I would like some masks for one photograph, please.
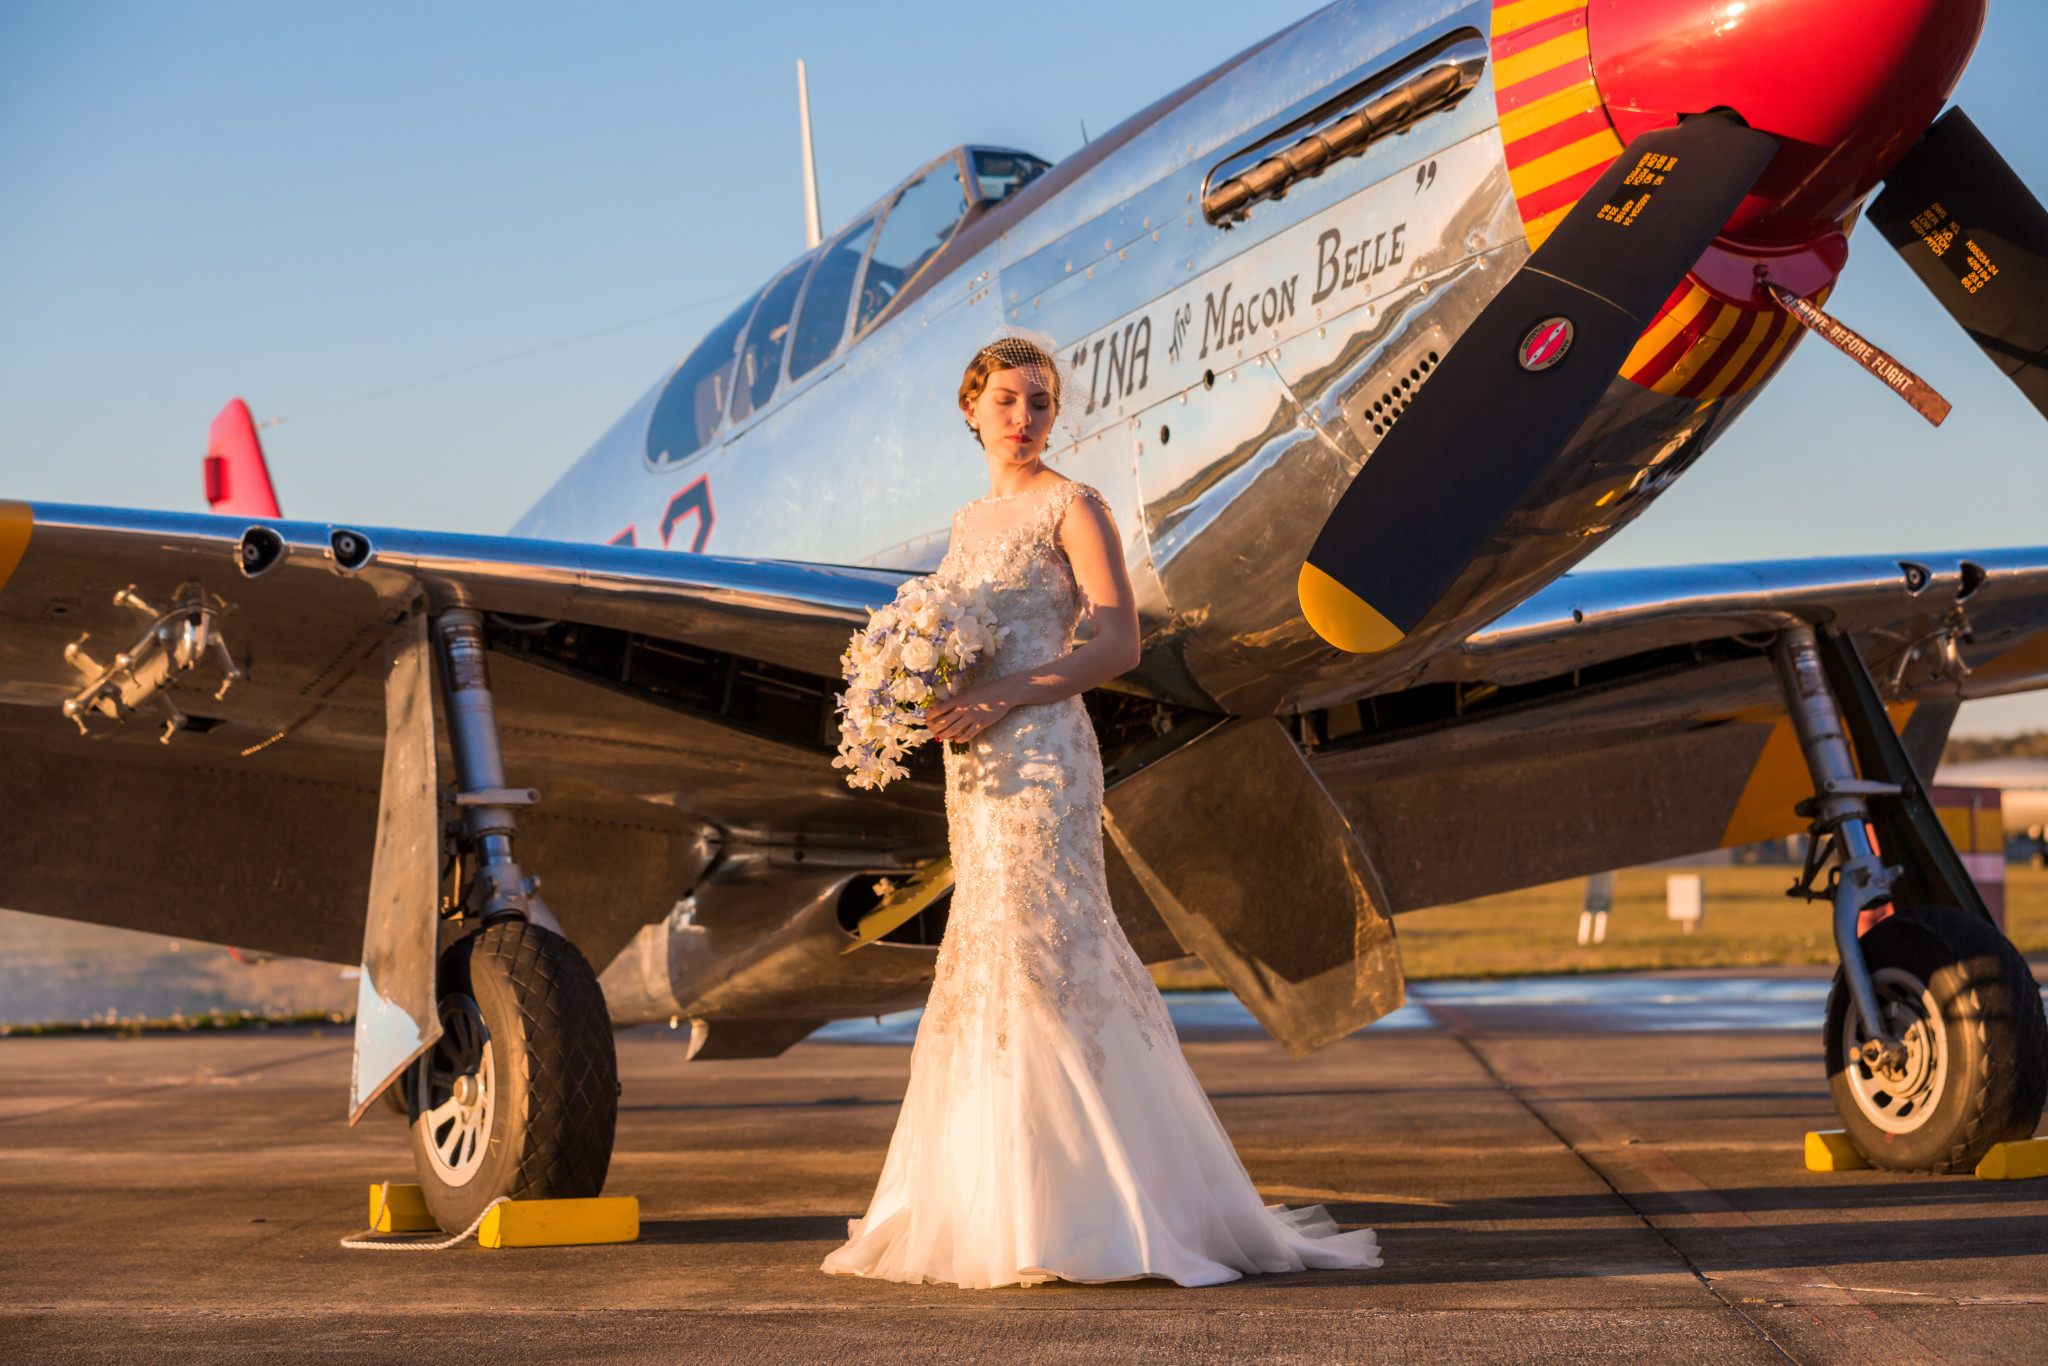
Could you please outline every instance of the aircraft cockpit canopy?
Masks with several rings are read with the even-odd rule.
[[[726,423],[745,420],[873,328],[967,222],[1011,196],[1050,168],[1045,160],[1011,149],[962,147],[937,158],[813,252],[793,263],[711,330],[667,379],[650,419],[644,452],[651,467],[671,466],[702,450]]]

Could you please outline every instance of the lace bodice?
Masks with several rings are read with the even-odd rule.
[[[1000,625],[1010,633],[993,656],[976,667],[979,677],[997,677],[1059,658],[1072,648],[1074,630],[1085,607],[1070,564],[1057,538],[1067,510],[1078,498],[1088,498],[1107,508],[1101,494],[1085,484],[1069,481],[1006,499],[985,499],[961,509],[953,517],[951,542],[937,574],[964,587],[983,589]],[[990,516],[1002,502],[1027,502],[1027,515],[1005,522]]]

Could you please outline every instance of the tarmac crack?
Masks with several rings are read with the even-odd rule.
[[[1452,1021],[1444,1020],[1449,1032],[1496,1084],[1565,1147],[1587,1170],[1635,1215],[1643,1227],[1659,1239],[1717,1303],[1740,1319],[1750,1330],[1793,1366],[1802,1364],[1761,1324],[1737,1304],[1729,1300],[1685,1251],[1628,1195],[1530,1100],[1519,1092],[1469,1036]]]
[[[1794,1361],[1787,1349],[1714,1283],[1738,1278],[1708,1276],[1653,1211],[1645,1209],[1603,1161],[1639,1179],[1645,1188],[1673,1201],[1690,1220],[1686,1234],[1724,1244],[1730,1264],[1743,1260],[1720,1230],[1740,1230],[1751,1243],[1776,1253],[1777,1266],[1762,1270],[1758,1277],[1781,1288],[1769,1307],[1801,1312],[1844,1349],[1867,1361],[1874,1359],[1841,1330],[1873,1325],[1889,1337],[1884,1359],[1893,1360],[1901,1338],[1922,1360],[1943,1361],[1942,1353],[1884,1317],[1817,1268],[1800,1265],[1776,1235],[1679,1164],[1663,1147],[1643,1140],[1592,1100],[1570,1097],[1532,1098],[1525,1088],[1555,1086],[1557,1079],[1504,1041],[1488,1038],[1485,1030],[1467,1030],[1454,1018],[1443,1021],[1447,1028],[1515,1100],[1565,1145],[1673,1250],[1719,1301],[1744,1318],[1779,1352]],[[1836,1311],[1855,1310],[1858,1322],[1845,1323]],[[1822,1291],[1820,1298],[1795,1293],[1801,1291]]]

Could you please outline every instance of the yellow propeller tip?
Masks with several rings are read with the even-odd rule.
[[[1298,599],[1307,622],[1323,640],[1350,653],[1377,653],[1390,648],[1404,639],[1406,634],[1373,607],[1313,564],[1304,562],[1298,580]]]

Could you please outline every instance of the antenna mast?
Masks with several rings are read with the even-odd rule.
[[[823,241],[822,225],[805,62],[798,58],[797,70],[806,217],[805,222],[807,249],[816,248]]]

